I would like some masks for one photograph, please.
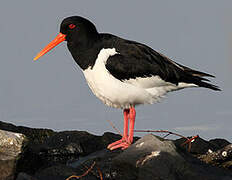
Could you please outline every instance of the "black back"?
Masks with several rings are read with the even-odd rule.
[[[116,78],[122,81],[130,79],[134,79],[138,77],[145,77],[158,76],[165,81],[178,85],[178,83],[182,82],[189,83],[193,83],[201,87],[209,88],[215,90],[220,90],[217,86],[207,83],[208,79],[202,78],[205,76],[213,77],[212,75],[198,71],[192,69],[176,63],[165,56],[161,54],[149,47],[143,44],[132,41],[126,40],[110,34],[99,34],[96,29],[94,25],[88,20],[84,18],[78,16],[75,16],[64,19],[61,25],[60,32],[67,35],[66,37],[68,48],[78,65],[84,70],[90,67],[93,67],[99,53],[102,48],[115,48],[118,54],[109,57],[107,61],[105,66],[108,71]],[[72,29],[69,28],[70,23],[76,25],[76,28]]]

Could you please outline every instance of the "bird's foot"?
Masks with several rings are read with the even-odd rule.
[[[131,144],[129,141],[124,138],[121,139],[108,145],[107,148],[111,150],[118,149],[116,148],[121,148],[123,150],[129,147]]]
[[[131,144],[130,144],[126,142],[121,142],[123,143],[117,144],[116,145],[109,148],[107,149],[114,150],[120,148],[123,150],[128,148]]]

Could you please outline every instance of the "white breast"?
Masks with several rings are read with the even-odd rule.
[[[107,59],[111,56],[118,54],[114,48],[112,49],[102,49],[100,52],[92,69],[90,68],[83,71],[85,77],[89,86],[94,94],[107,105],[112,107],[119,108],[128,108],[135,105],[140,104],[146,104],[144,103],[150,104],[159,100],[163,95],[169,91],[175,90],[184,87],[179,87],[171,83],[166,82],[159,78],[159,76],[155,76],[146,78],[140,78],[132,79],[124,81],[121,81],[117,79],[109,73],[105,66]]]

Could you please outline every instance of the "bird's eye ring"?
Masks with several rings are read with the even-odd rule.
[[[70,23],[68,27],[71,29],[74,29],[76,26],[77,25],[71,24]]]

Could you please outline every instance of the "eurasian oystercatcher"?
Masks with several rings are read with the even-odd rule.
[[[218,91],[219,87],[209,83],[209,80],[203,77],[215,77],[209,74],[191,69],[175,62],[162,54],[143,44],[137,42],[124,39],[111,34],[99,33],[93,23],[83,17],[78,16],[74,16],[63,19],[60,28],[60,34],[42,50],[38,54],[33,60],[36,60],[63,41],[67,41],[67,45],[70,52],[76,62],[82,70],[89,86],[93,93],[105,104],[112,107],[123,109],[124,119],[124,130],[122,139],[107,146],[111,150],[119,148],[126,149],[133,141],[134,126],[136,113],[135,106],[141,104],[151,104],[156,102],[168,92],[190,87],[203,87]],[[128,131],[128,123],[129,125],[129,134]]]

